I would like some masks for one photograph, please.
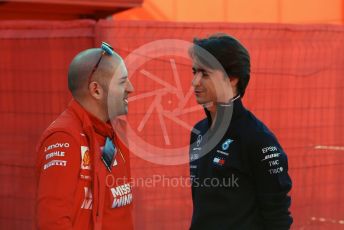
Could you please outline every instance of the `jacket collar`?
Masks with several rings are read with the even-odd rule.
[[[232,114],[231,121],[234,121],[241,117],[244,112],[247,111],[245,107],[244,107],[241,99],[241,95],[239,94],[231,99],[230,103],[226,104],[218,104],[217,107],[217,113],[219,113],[224,114],[224,113],[228,114]],[[204,108],[207,118],[209,126],[211,126],[212,122],[212,120],[210,112],[205,108]],[[233,112],[228,113],[228,110],[233,110]]]
[[[75,114],[80,120],[82,123],[83,128],[91,128],[97,133],[102,136],[106,137],[110,137],[112,139],[114,136],[114,131],[110,122],[106,122],[106,123],[102,121],[87,111],[74,99],[71,99],[73,100],[69,103],[69,107]]]

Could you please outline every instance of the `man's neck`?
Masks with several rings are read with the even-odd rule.
[[[99,104],[92,102],[94,101],[86,100],[80,100],[76,99],[79,103],[88,113],[92,114],[92,115],[105,123],[108,121],[108,116],[105,112],[104,114],[104,109],[101,108]]]
[[[206,106],[206,109],[209,111],[211,119],[211,127],[209,128],[212,128],[215,123],[216,119],[217,111],[217,105],[212,103],[211,105]]]
[[[211,103],[210,105],[206,106],[206,107],[210,114],[212,122],[211,127],[212,129],[216,121],[217,115],[217,103]],[[229,100],[232,101],[234,101],[238,99],[239,97],[240,99],[240,95],[239,94],[235,94],[237,95]]]

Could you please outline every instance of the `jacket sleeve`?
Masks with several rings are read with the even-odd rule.
[[[288,172],[288,162],[287,157],[282,148],[273,134],[264,132],[260,132],[252,137],[254,139],[250,146],[250,157],[255,185],[259,207],[264,221],[265,229],[269,229],[280,230],[289,229],[293,221],[289,210],[291,202],[291,198],[288,194],[292,186],[292,182]]]
[[[74,138],[68,134],[63,132],[54,133],[44,140],[41,146],[38,150],[38,159],[37,163],[38,177],[37,212],[37,228],[42,230],[49,229],[72,229],[74,194],[76,189],[80,167],[80,148]]]

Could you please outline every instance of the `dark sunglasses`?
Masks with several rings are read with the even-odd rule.
[[[114,50],[112,46],[105,42],[102,42],[101,46],[102,52],[100,57],[96,64],[92,70],[92,71],[88,79],[88,84],[90,84],[91,83],[93,74],[94,74],[98,67],[104,55],[106,54],[110,56],[114,55]]]

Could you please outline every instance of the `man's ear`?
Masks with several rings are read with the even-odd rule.
[[[94,81],[90,83],[88,89],[92,97],[93,97],[98,100],[102,98],[104,94],[104,90],[101,85],[97,82]]]
[[[235,77],[231,77],[229,78],[233,93],[234,94],[233,97],[237,95],[238,93],[238,88],[239,78]]]
[[[239,80],[238,78],[234,77],[230,77],[229,79],[232,86],[233,87],[237,87]]]

